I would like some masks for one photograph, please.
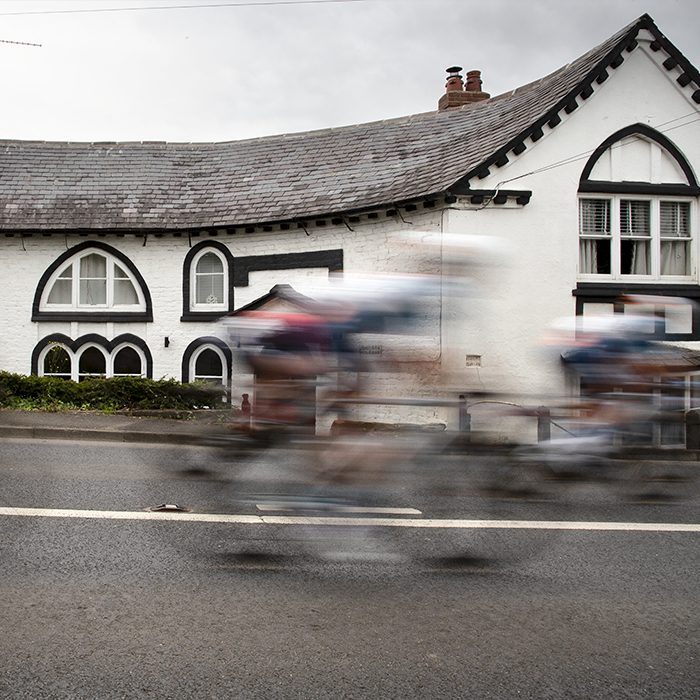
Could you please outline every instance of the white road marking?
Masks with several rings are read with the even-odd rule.
[[[323,504],[322,502],[317,504],[301,502],[295,504],[275,503],[263,504],[256,504],[256,508],[261,511],[273,511],[290,510],[302,508],[317,509],[315,510],[326,508],[332,512],[341,513],[373,514],[382,515],[421,515],[422,511],[412,508],[368,507],[352,506],[348,506],[337,504]]]
[[[681,532],[700,532],[700,523],[658,523],[586,521],[483,520],[477,519],[359,518],[249,515],[235,514],[218,514],[174,512],[132,511],[111,511],[0,507],[0,515],[34,517],[74,518],[97,519],[161,521],[175,520],[179,521],[240,524],[295,525],[335,525],[419,528],[567,530],[600,531]]]

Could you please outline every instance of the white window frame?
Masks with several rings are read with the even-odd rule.
[[[73,379],[73,369],[75,366],[75,355],[69,347],[60,342],[51,342],[45,347],[44,347],[39,355],[37,371],[38,369],[38,376],[50,376],[63,377],[67,374]],[[50,351],[57,347],[65,351],[68,356],[70,364],[70,370],[68,373],[45,373],[44,366],[46,358]]]
[[[223,253],[213,246],[204,246],[193,258],[190,265],[190,311],[208,311],[213,312],[228,311],[229,306],[229,278],[230,272],[227,260]],[[198,303],[196,299],[197,289],[197,267],[202,257],[210,253],[216,255],[221,262],[223,271],[223,301],[220,303]]]
[[[106,310],[127,312],[146,311],[146,305],[145,298],[141,286],[128,268],[126,264],[106,251],[96,248],[90,248],[80,252],[60,266],[51,276],[44,288],[40,304],[40,311],[48,311],[52,312],[61,311],[102,312]],[[106,259],[106,300],[104,304],[80,304],[80,264],[81,260],[91,255],[98,255]],[[114,293],[115,279],[124,279],[115,277],[115,265],[124,271],[136,292],[138,300],[137,304],[114,304]],[[71,302],[66,304],[48,303],[48,299],[57,281],[67,267],[71,267]]]
[[[75,376],[75,380],[79,381],[81,377],[87,378],[92,377],[107,377],[110,363],[110,357],[105,348],[96,343],[87,343],[83,345],[76,351],[74,363],[72,367],[72,376]],[[80,360],[87,350],[95,348],[103,355],[104,359],[105,370],[104,373],[94,374],[81,374],[79,369],[80,365]]]
[[[578,278],[583,281],[611,281],[669,283],[690,283],[697,281],[697,207],[694,198],[678,196],[656,196],[629,194],[590,194],[578,196],[579,234],[577,238],[578,254]],[[650,243],[651,265],[650,274],[621,274],[621,242],[624,237],[621,234],[621,201],[642,201],[650,203]],[[673,239],[679,241],[688,240],[690,255],[690,275],[661,275],[660,205],[662,202],[685,203],[689,204],[690,229],[690,237]],[[586,200],[610,201],[610,242],[611,250],[610,259],[611,274],[587,273],[581,271],[581,240],[602,240],[605,236],[581,236],[581,207],[580,202]]]
[[[109,377],[137,376],[141,377],[145,377],[146,361],[146,357],[143,351],[137,346],[131,343],[125,342],[120,344],[111,351],[108,365]],[[114,370],[114,366],[116,358],[119,352],[126,348],[133,349],[139,357],[141,362],[141,372],[138,374],[117,374]]]
[[[222,375],[219,377],[204,377],[201,379],[217,379],[224,386],[228,389],[228,365],[226,357],[221,349],[215,345],[210,343],[206,343],[198,347],[192,354],[190,358],[189,375],[191,382],[197,381],[196,368],[196,363],[199,356],[206,350],[213,350],[220,358],[222,369]]]

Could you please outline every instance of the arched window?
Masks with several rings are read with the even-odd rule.
[[[71,357],[68,350],[63,346],[59,344],[52,344],[47,349],[44,355],[42,365],[43,369],[42,376],[52,376],[67,379],[71,379],[72,375],[71,371],[72,365]]]
[[[81,244],[63,254],[44,274],[38,286],[35,296],[32,320],[110,320],[117,321],[152,320],[150,295],[143,279],[128,258],[112,247],[98,242]]]
[[[144,363],[141,353],[135,347],[126,345],[115,350],[112,354],[113,361],[112,368],[112,376],[142,376]]]
[[[45,338],[37,344],[32,356],[32,373],[42,376],[53,376],[79,381],[87,377],[143,376],[152,377],[152,360],[147,345],[140,339],[129,334],[124,334],[110,341],[96,334],[90,334],[73,341],[61,334],[54,334]]]
[[[207,240],[196,245],[189,250],[183,262],[183,308],[181,321],[209,321],[217,319],[225,314],[233,311],[234,295],[233,283],[234,273],[234,259],[228,247],[219,241]]]
[[[233,357],[231,350],[221,339],[214,337],[200,337],[191,342],[185,350],[182,360],[182,379],[184,383],[196,381],[201,381],[224,386],[230,392],[230,385]]]
[[[196,284],[195,285],[195,304],[222,304],[224,300],[224,292],[225,288],[224,277],[224,266],[222,260],[216,253],[210,251],[202,255],[197,262],[195,273]]]
[[[143,298],[139,296],[135,283],[125,269],[110,255],[100,252],[87,252],[72,259],[48,284],[41,305],[41,310],[108,308],[138,309],[146,307]]]
[[[191,292],[190,311],[228,311],[228,266],[226,258],[220,250],[206,246],[194,258],[191,267],[191,277],[190,288]]]
[[[687,283],[696,280],[696,263],[693,253],[697,227],[696,196],[700,191],[693,173],[684,157],[667,138],[647,126],[639,124],[622,130],[609,138],[594,152],[583,171],[579,188],[579,275],[582,280],[616,280],[634,282],[670,282]]]
[[[219,384],[226,384],[227,372],[225,371],[226,365],[226,359],[223,353],[218,347],[211,345],[203,345],[193,355],[191,359],[192,370],[190,375],[193,381],[204,381],[208,383]]]
[[[106,376],[107,372],[107,359],[104,351],[96,346],[89,346],[84,349],[81,349],[78,354],[78,381],[88,377]]]

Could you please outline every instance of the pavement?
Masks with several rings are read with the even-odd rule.
[[[0,437],[12,438],[111,441],[137,443],[200,444],[210,436],[230,435],[232,428],[231,412],[226,411],[191,411],[187,412],[163,411],[123,412],[108,414],[97,411],[64,411],[58,412],[0,409]]]
[[[0,438],[53,439],[107,441],[130,443],[213,445],[220,444],[223,437],[237,433],[235,419],[229,410],[169,411],[126,411],[107,414],[97,411],[63,411],[59,412],[0,409]],[[693,462],[700,461],[700,451],[695,450],[640,447],[626,449],[623,459],[632,461]],[[471,452],[475,447],[472,440],[467,440],[462,447]],[[456,435],[456,444],[461,441]]]

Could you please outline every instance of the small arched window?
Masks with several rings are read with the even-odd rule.
[[[190,311],[228,311],[228,277],[229,273],[227,260],[221,251],[213,247],[206,246],[195,256],[190,268],[191,275],[190,284]]]
[[[102,376],[106,376],[107,372],[107,359],[103,350],[94,345],[90,345],[78,353],[78,381],[89,377]]]
[[[202,346],[198,351],[194,353],[191,360],[192,368],[191,376],[194,381],[202,381],[214,384],[226,384],[226,359],[220,349],[214,346]]]
[[[129,312],[146,310],[145,296],[137,280],[122,262],[105,250],[87,248],[76,254],[57,269],[49,278],[44,286],[39,305],[40,312],[55,312],[76,310],[83,311],[106,311]]]
[[[113,353],[113,365],[112,376],[142,376],[144,363],[140,352],[132,346],[127,345],[117,349]]]
[[[69,339],[49,338],[39,342],[32,360],[32,372],[40,376],[52,376],[79,381],[87,377],[151,376],[151,363],[150,354],[145,343],[122,336],[112,343],[99,336],[92,335],[73,341]]]
[[[48,347],[43,359],[43,376],[51,376],[66,379],[71,379],[72,375],[71,371],[72,367],[71,357],[68,350],[60,344],[53,344]]]

